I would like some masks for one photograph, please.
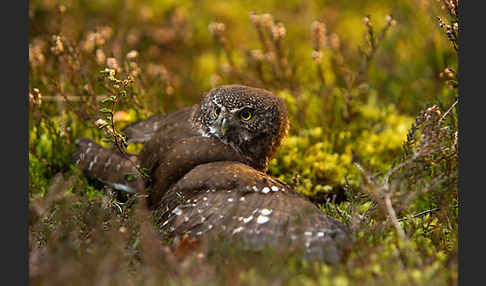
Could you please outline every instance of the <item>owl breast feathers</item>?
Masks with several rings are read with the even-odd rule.
[[[130,162],[112,149],[107,149],[88,139],[78,139],[78,149],[72,158],[84,173],[122,191],[136,192],[147,188],[149,192],[149,205],[161,215],[161,225],[171,235],[177,237],[184,235],[200,238],[216,235],[220,237],[241,241],[250,249],[259,249],[264,246],[279,247],[284,245],[304,250],[304,257],[334,263],[342,261],[351,246],[349,232],[345,226],[325,214],[306,198],[298,194],[288,186],[264,173],[270,160],[288,132],[288,118],[286,108],[282,100],[265,90],[237,85],[230,85],[213,89],[205,95],[201,103],[169,114],[153,116],[130,125],[124,129],[129,141],[144,144],[139,156],[133,155]],[[132,178],[136,170],[135,165],[148,170],[150,180],[144,182],[140,177]]]

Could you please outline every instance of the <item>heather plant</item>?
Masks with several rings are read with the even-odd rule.
[[[230,1],[206,2],[178,1],[40,1],[29,1],[29,278],[33,285],[49,284],[210,285],[452,285],[457,283],[457,222],[458,130],[457,125],[458,83],[459,17],[457,0],[421,1]],[[333,266],[302,260],[289,251],[268,249],[252,253],[230,242],[181,240],[174,245],[158,227],[156,217],[143,205],[144,194],[128,195],[113,190],[85,177],[70,161],[76,138],[89,137],[126,155],[140,151],[140,145],[127,144],[122,129],[128,123],[159,113],[170,112],[199,101],[202,94],[214,86],[237,83],[268,89],[286,101],[291,124],[289,136],[270,163],[268,173],[291,185],[329,214],[350,227],[354,240],[353,248],[346,262]],[[220,246],[212,252],[204,252],[212,242]]]

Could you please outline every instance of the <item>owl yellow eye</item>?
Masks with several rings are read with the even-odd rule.
[[[246,121],[250,120],[252,116],[252,112],[249,110],[243,110],[240,114],[241,119]]]
[[[213,113],[215,116],[216,117],[218,117],[220,113],[221,109],[219,107],[215,107],[217,108],[214,108]]]

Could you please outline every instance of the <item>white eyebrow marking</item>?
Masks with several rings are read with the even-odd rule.
[[[216,105],[221,108],[225,107],[215,101],[215,99],[212,99],[211,102],[215,105]]]
[[[243,109],[248,107],[249,106],[245,106],[243,107],[230,109],[229,112],[234,113],[239,111]]]

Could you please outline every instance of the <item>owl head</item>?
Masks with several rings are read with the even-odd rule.
[[[250,159],[254,168],[265,171],[269,160],[274,154],[287,134],[289,126],[287,110],[283,100],[275,96],[270,92],[262,89],[238,85],[225,85],[211,90],[206,94],[193,116],[194,124],[202,136],[216,138],[231,146],[242,155]]]

